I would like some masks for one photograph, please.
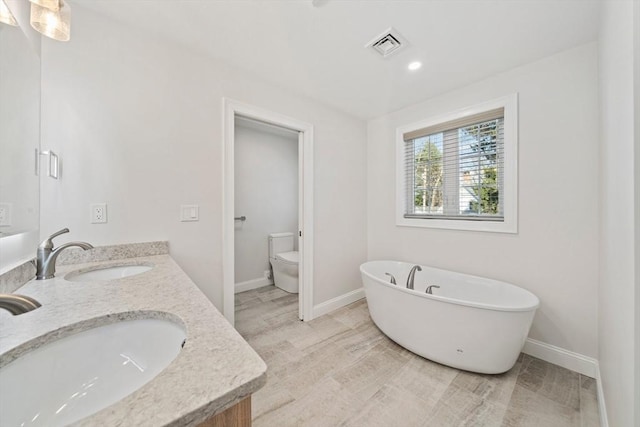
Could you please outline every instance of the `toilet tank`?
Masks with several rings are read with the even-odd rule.
[[[284,232],[282,233],[275,233],[269,234],[269,258],[275,258],[275,254],[293,251],[294,247],[294,233],[290,232]]]

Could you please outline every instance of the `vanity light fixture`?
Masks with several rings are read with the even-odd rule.
[[[13,26],[18,26],[18,24],[16,20],[6,4],[5,4],[4,0],[0,0],[0,22]]]
[[[409,70],[414,71],[419,69],[422,67],[422,63],[418,61],[414,61],[409,64],[408,67]]]
[[[31,6],[30,22],[32,27],[39,32],[44,35],[55,40],[62,41],[68,41],[70,38],[70,6],[62,0],[31,0]]]
[[[30,0],[31,2],[32,3],[48,9],[53,11],[57,11],[60,10],[60,4],[59,0]]]

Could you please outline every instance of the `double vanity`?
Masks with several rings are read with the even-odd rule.
[[[66,425],[97,426],[238,426],[251,425],[250,396],[266,382],[266,365],[170,257],[166,242],[99,247],[84,251],[67,244],[54,247],[43,242],[38,249],[39,269],[25,260],[36,255],[41,223],[39,200],[49,192],[73,192],[73,173],[67,173],[63,180],[55,151],[65,151],[57,141],[45,148],[40,144],[41,124],[41,37],[29,24],[30,1],[6,2],[19,22],[19,26],[0,24],[0,69],[0,150],[4,161],[0,173],[0,290],[0,323],[0,427]],[[78,151],[67,147],[67,172],[72,170]],[[45,213],[48,220],[61,211],[56,209]],[[78,108],[71,99],[61,96],[72,109]],[[94,185],[91,190],[99,195],[101,190]],[[43,280],[34,280],[37,273]]]
[[[15,316],[0,309],[0,425],[35,425],[199,426],[250,425],[250,396],[266,383],[266,365],[170,257],[166,242],[105,247],[85,251],[71,249],[59,257],[55,277],[47,280],[31,280],[15,292],[31,298],[42,304],[37,309]]]

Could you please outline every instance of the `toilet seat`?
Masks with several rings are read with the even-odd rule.
[[[299,262],[299,252],[297,251],[290,251],[292,252],[288,252],[280,253],[276,254],[275,258],[280,261],[287,264],[293,264],[297,265]]]
[[[295,293],[299,293],[299,252],[294,250],[295,246],[294,241],[294,233],[290,232],[284,233],[273,233],[269,235],[269,260],[272,267],[274,285],[286,292]]]

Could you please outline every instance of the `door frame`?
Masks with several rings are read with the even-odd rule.
[[[300,285],[299,292],[299,316],[301,320],[308,321],[312,319],[313,309],[313,144],[314,132],[313,125],[275,112],[227,98],[223,98],[223,132],[222,157],[223,161],[222,174],[223,189],[222,194],[222,222],[223,226],[222,239],[223,312],[224,316],[233,326],[235,318],[235,257],[234,253],[235,217],[234,207],[235,199],[234,167],[235,147],[235,116],[242,116],[269,124],[299,131],[298,156],[298,197],[298,233],[300,257],[299,272]]]

